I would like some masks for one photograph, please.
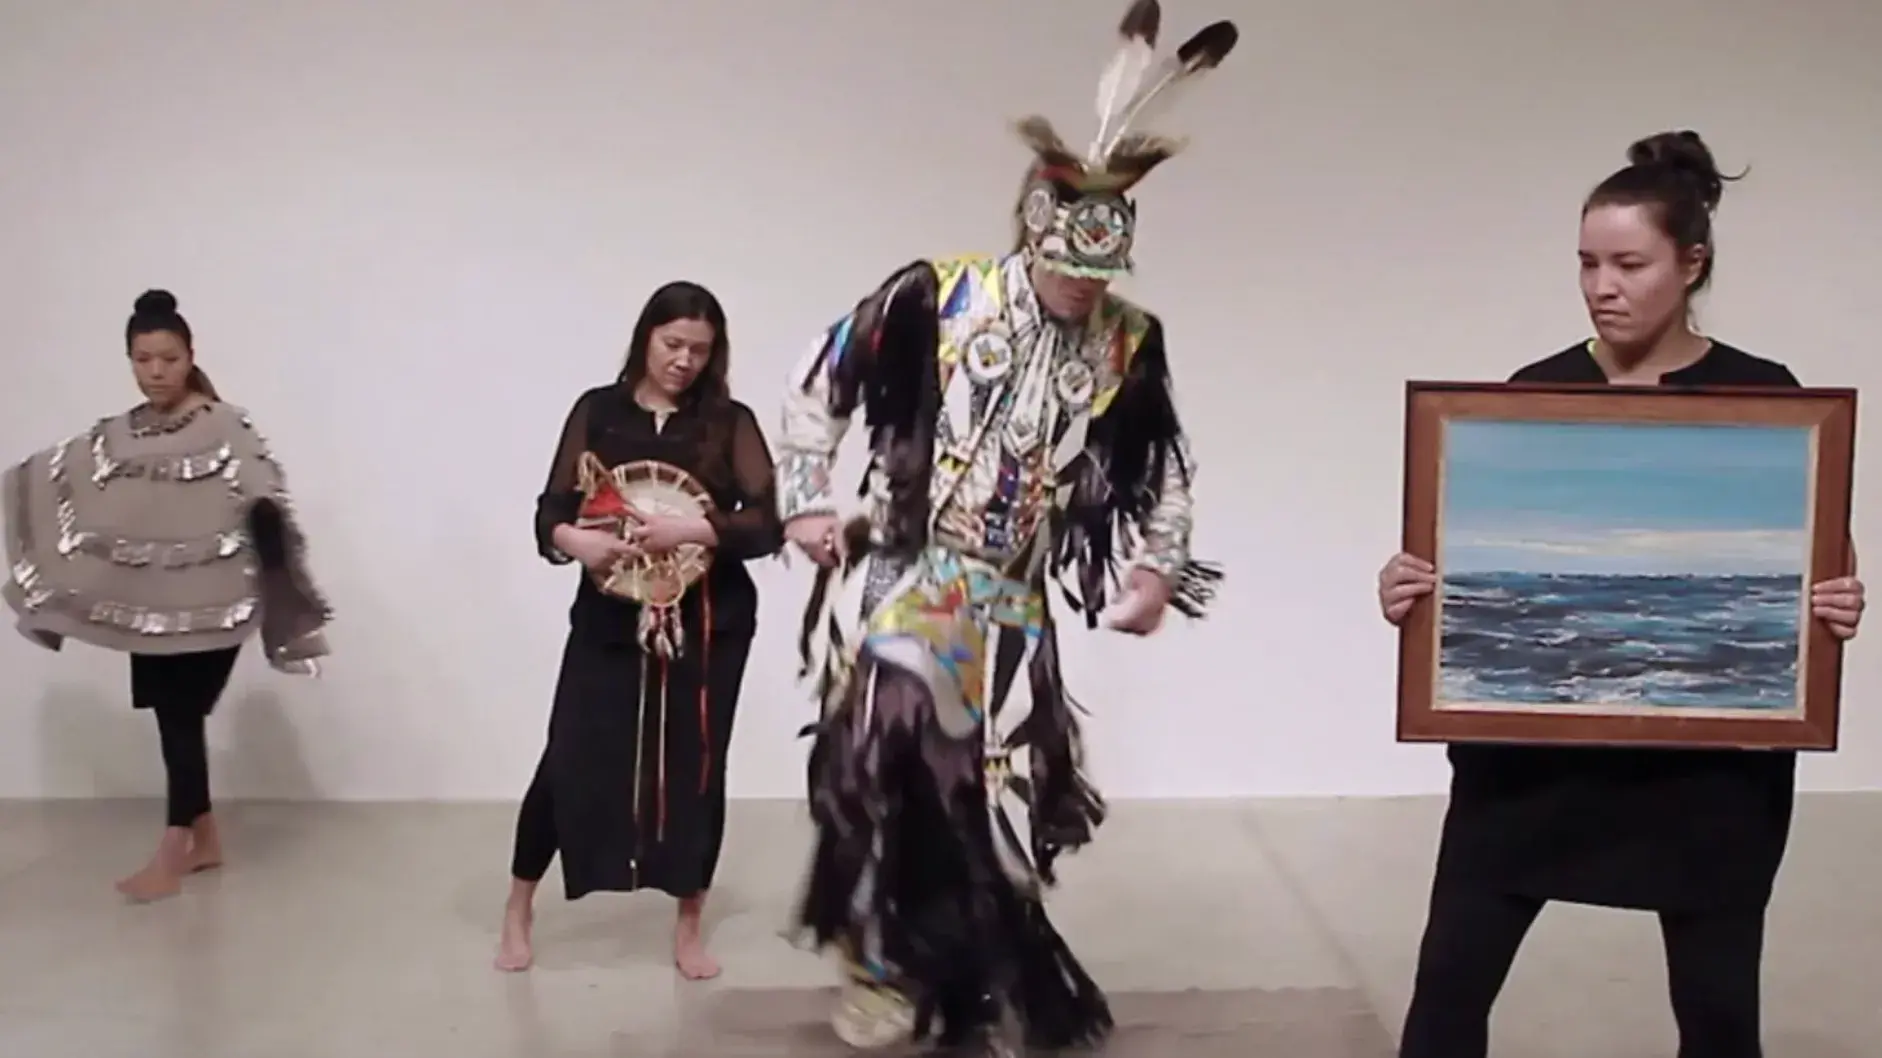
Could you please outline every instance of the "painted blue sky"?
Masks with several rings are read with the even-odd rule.
[[[1806,567],[1811,434],[1807,428],[1715,425],[1674,425],[1453,420],[1446,423],[1441,567],[1450,572],[1493,571],[1672,574],[1739,573],[1800,574]]]

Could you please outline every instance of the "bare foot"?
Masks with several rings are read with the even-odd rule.
[[[533,914],[529,908],[506,908],[501,934],[499,949],[493,965],[500,971],[511,973],[527,971],[533,965],[533,951],[531,937]]]
[[[140,870],[116,883],[117,891],[135,902],[149,902],[177,895],[181,889],[182,876],[188,872],[190,832],[187,828],[167,828],[151,860]]]
[[[715,978],[721,973],[721,966],[706,949],[702,939],[695,931],[689,936],[685,930],[676,931],[675,948],[675,962],[682,976],[688,980],[700,981]]]
[[[533,924],[533,898],[537,883],[512,878],[512,889],[506,905],[498,952],[493,964],[500,972],[513,973],[527,971],[533,964],[532,930]]]
[[[191,828],[191,844],[186,866],[190,873],[212,870],[223,866],[223,853],[214,816],[206,815],[197,820]]]
[[[135,902],[151,902],[180,894],[182,874],[163,864],[154,861],[137,872],[117,882],[116,887],[121,894]]]
[[[678,919],[676,923],[674,946],[675,963],[682,977],[688,980],[699,981],[712,979],[721,973],[721,966],[706,949],[701,921],[704,896],[681,899]]]

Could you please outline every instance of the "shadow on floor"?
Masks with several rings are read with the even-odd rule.
[[[1260,1054],[1329,1058],[1391,1058],[1396,1053],[1392,1037],[1358,989],[1310,989],[1142,992],[1115,993],[1110,997],[1118,1028],[1101,1049],[1102,1058],[1245,1058]],[[833,989],[725,989],[701,996],[684,1021],[689,1029],[671,1053],[675,1058],[854,1058],[857,1053],[833,1037],[828,1020],[835,994]],[[913,1052],[871,1052],[896,1058]]]

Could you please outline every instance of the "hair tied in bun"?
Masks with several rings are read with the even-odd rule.
[[[1662,132],[1638,141],[1629,148],[1628,159],[1635,166],[1660,169],[1691,183],[1698,190],[1700,199],[1709,214],[1716,212],[1722,199],[1725,183],[1744,178],[1749,169],[1729,177],[1721,172],[1712,153],[1699,134],[1690,130]]]
[[[171,316],[177,314],[179,305],[177,298],[167,290],[151,289],[139,296],[134,303],[134,313],[144,316]]]

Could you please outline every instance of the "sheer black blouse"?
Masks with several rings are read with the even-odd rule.
[[[582,499],[577,470],[582,452],[591,451],[607,466],[653,458],[692,473],[711,495],[716,509],[708,515],[719,538],[712,569],[682,604],[682,620],[692,626],[702,618],[702,585],[715,634],[751,635],[756,627],[757,592],[744,562],[778,553],[784,540],[776,509],[773,460],[752,409],[736,400],[699,399],[685,404],[662,421],[635,401],[627,385],[616,384],[588,390],[575,403],[566,420],[546,483],[537,503],[535,526],[539,553],[554,564],[571,562],[552,542],[555,527],[575,521]],[[633,639],[639,605],[603,594],[586,574],[582,577],[570,613],[573,632],[603,640],[625,642]]]

